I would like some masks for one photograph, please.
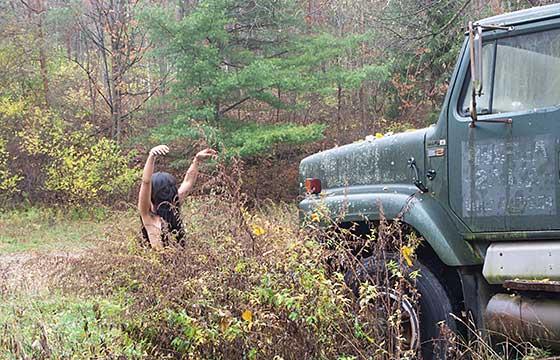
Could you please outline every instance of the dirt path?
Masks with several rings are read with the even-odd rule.
[[[71,261],[80,257],[80,252],[58,252],[26,252],[0,255],[0,294],[22,293],[35,294],[44,291],[48,291],[50,281],[55,274],[65,267],[63,266]]]

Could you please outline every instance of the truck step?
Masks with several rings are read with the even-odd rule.
[[[540,280],[507,280],[503,283],[503,287],[507,289],[521,291],[536,291],[549,292],[560,293],[560,281]]]

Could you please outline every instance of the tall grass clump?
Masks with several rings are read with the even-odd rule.
[[[249,208],[242,193],[239,166],[234,164],[228,171],[223,170],[205,195],[189,202],[182,209],[188,236],[186,248],[170,247],[161,252],[156,252],[141,245],[138,233],[139,222],[130,223],[123,228],[115,228],[108,240],[87,256],[72,260],[68,269],[60,274],[65,291],[83,296],[114,296],[124,294],[131,301],[126,311],[127,335],[148,345],[148,356],[154,358],[255,359],[279,357],[286,359],[321,358],[366,358],[377,354],[383,358],[394,358],[389,350],[399,347],[385,339],[388,330],[380,330],[377,321],[378,311],[365,311],[344,281],[344,274],[336,270],[349,261],[350,257],[335,254],[351,254],[348,250],[335,251],[332,245],[335,241],[324,242],[317,239],[346,236],[337,230],[327,233],[312,220],[305,229],[300,227],[295,206],[286,204],[261,203],[258,207]]]
[[[38,358],[57,358],[54,354],[77,358],[207,359],[420,359],[419,344],[411,344],[404,329],[405,306],[417,307],[419,295],[415,289],[416,278],[423,275],[413,266],[414,254],[423,241],[397,220],[381,220],[364,233],[353,227],[340,227],[332,216],[319,208],[301,223],[294,205],[266,202],[249,207],[242,192],[241,165],[232,161],[227,169],[221,168],[217,177],[201,196],[189,199],[181,210],[189,239],[185,247],[171,246],[160,252],[147,248],[141,239],[136,211],[111,215],[104,238],[95,248],[65,260],[51,280],[61,299],[77,299],[78,305],[68,305],[48,317],[36,316],[36,326],[24,332],[16,330],[23,320],[14,322],[0,330],[6,340],[0,342],[0,350],[18,357],[24,350]],[[534,347],[494,350],[485,337],[465,339],[443,328],[440,353],[450,359],[498,359],[528,359],[538,353]],[[75,331],[60,337],[61,326],[54,317],[61,313],[82,322],[72,328],[90,334],[85,346],[75,345]],[[373,257],[378,260],[377,272],[367,271],[365,259]],[[34,322],[27,317],[26,324]]]
[[[129,305],[123,310],[122,325],[128,336],[146,345],[146,356],[151,358],[256,359],[280,357],[285,359],[338,358],[412,358],[398,339],[399,315],[381,313],[382,294],[373,287],[363,286],[364,300],[355,302],[355,295],[345,282],[345,275],[340,269],[360,266],[344,239],[350,233],[337,228],[325,229],[315,220],[308,221],[306,227],[300,227],[295,205],[263,203],[249,208],[241,191],[240,164],[233,163],[228,170],[222,168],[213,186],[206,190],[205,195],[189,201],[182,209],[188,236],[187,247],[171,246],[159,253],[144,246],[139,236],[139,221],[120,222],[121,226],[114,226],[107,238],[98,248],[79,258],[71,259],[56,280],[66,293],[98,297],[125,297]],[[408,276],[395,277],[389,272],[386,276],[397,281],[398,286],[408,288]],[[392,260],[392,271],[397,273],[402,259]],[[385,301],[385,305],[397,309],[398,303]],[[373,241],[376,235],[372,233],[368,241]],[[380,301],[374,305],[368,305],[375,299]]]

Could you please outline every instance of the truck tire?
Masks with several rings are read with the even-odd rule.
[[[446,346],[440,335],[440,325],[443,321],[451,331],[457,332],[457,325],[455,320],[451,315],[453,308],[450,296],[445,290],[442,284],[429,268],[416,261],[414,265],[406,270],[409,272],[420,270],[420,276],[416,278],[416,288],[420,296],[418,300],[420,339],[420,349],[423,360],[442,360],[446,359]],[[354,272],[347,272],[345,275],[345,280],[347,284],[356,296],[359,296],[359,285],[368,279],[375,278],[375,274],[378,274],[383,263],[372,256],[363,260],[363,268]],[[404,309],[406,304],[402,304]]]

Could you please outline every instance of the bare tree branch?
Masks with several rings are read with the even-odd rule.
[[[76,64],[87,74],[88,78],[93,85],[98,94],[101,96],[110,109],[112,109],[112,104],[103,93],[96,84],[96,80],[93,77],[90,71],[85,67],[78,61],[75,59],[70,58],[68,59]]]

